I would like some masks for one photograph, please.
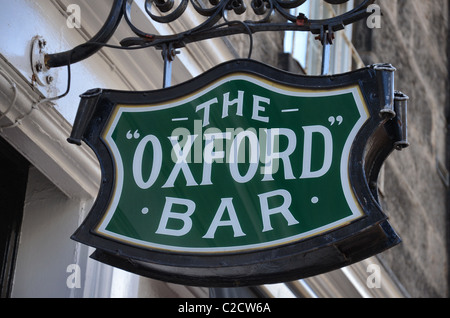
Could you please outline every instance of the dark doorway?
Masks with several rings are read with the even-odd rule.
[[[13,279],[15,262],[20,235],[27,181],[29,167],[30,163],[0,136],[0,297],[5,298],[10,297]]]

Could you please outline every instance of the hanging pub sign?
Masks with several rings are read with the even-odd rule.
[[[235,60],[221,65],[185,83],[165,89],[145,92],[128,92],[108,90],[92,90],[82,96],[77,118],[69,141],[78,144],[83,140],[94,150],[100,163],[102,176],[98,197],[86,219],[73,236],[74,240],[97,248],[92,257],[100,261],[144,276],[182,284],[202,286],[240,286],[279,282],[307,277],[342,267],[381,252],[399,243],[400,239],[390,225],[378,202],[377,181],[380,168],[392,149],[406,147],[406,96],[394,91],[394,68],[389,65],[376,65],[341,75],[316,77],[302,76],[284,72],[250,60]]]

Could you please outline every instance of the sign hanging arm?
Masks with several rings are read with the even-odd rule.
[[[180,52],[174,48],[173,42],[168,42],[170,43],[163,43],[159,48],[163,51],[161,52],[164,62],[163,85],[163,88],[167,88],[167,87],[171,86],[172,72],[172,64],[177,54],[181,53]]]
[[[321,75],[328,75],[330,70],[331,46],[333,43],[334,37],[334,32],[330,25],[329,27],[328,25],[328,30],[325,31],[324,27],[322,26],[321,25],[320,34],[315,38],[317,39],[321,42],[323,47],[322,50],[322,58],[321,71]]]

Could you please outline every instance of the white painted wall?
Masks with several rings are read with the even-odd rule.
[[[83,208],[82,202],[69,199],[62,193],[35,168],[30,168],[25,204],[23,221],[12,295],[14,297],[70,297],[73,291],[67,287],[66,281],[69,275],[66,271],[68,265],[78,263],[80,245],[69,239],[74,230],[74,225],[79,222],[80,212]],[[84,268],[80,271],[85,272]]]

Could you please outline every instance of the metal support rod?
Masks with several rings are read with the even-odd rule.
[[[164,56],[164,65],[163,84],[163,88],[167,88],[167,87],[171,86],[172,70],[172,60],[166,56]]]
[[[321,42],[323,47],[322,52],[322,58],[321,75],[328,75],[330,71],[330,65],[331,47],[332,43],[333,45],[334,36],[334,32],[329,26],[328,30],[321,28],[319,37],[318,38]]]
[[[172,74],[172,65],[176,55],[180,52],[176,50],[175,50],[172,43],[167,44],[163,43],[160,48],[162,51],[162,56],[164,61],[163,80],[163,88],[167,88],[167,87],[171,86]]]
[[[330,66],[330,52],[331,48],[329,47],[331,46],[326,40],[323,42],[322,57],[322,62],[321,71],[321,75],[328,75]]]

